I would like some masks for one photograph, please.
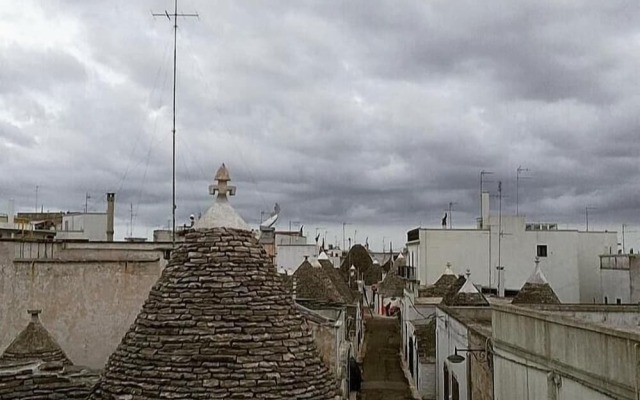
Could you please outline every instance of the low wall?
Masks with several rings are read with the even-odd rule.
[[[124,261],[14,260],[7,263],[6,256],[0,266],[0,339],[0,354],[30,321],[27,309],[42,309],[41,320],[43,324],[55,338],[70,359],[76,364],[96,368],[102,368],[108,357],[114,350],[138,313],[152,286],[160,275],[165,262],[162,258]]]
[[[639,359],[640,334],[634,329],[627,327],[612,327],[586,322],[583,314],[583,320],[568,318],[560,313],[556,314],[522,307],[494,305],[492,321],[496,356],[501,361],[496,363],[496,377],[501,373],[507,374],[496,383],[497,400],[522,396],[512,384],[530,378],[536,374],[530,370],[537,364],[535,371],[543,371],[539,378],[547,388],[545,372],[553,371],[564,377],[567,382],[564,391],[568,391],[569,385],[573,385],[572,394],[595,392],[603,393],[606,398],[632,398],[637,380],[635,367]],[[518,376],[509,376],[510,373],[515,374],[514,363],[519,363],[524,372]]]

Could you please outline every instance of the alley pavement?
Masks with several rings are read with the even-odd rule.
[[[401,344],[401,339],[398,319],[392,318],[380,317],[376,316],[366,320],[366,351],[363,361],[363,378],[361,400],[405,400],[414,399],[402,369],[399,352]]]

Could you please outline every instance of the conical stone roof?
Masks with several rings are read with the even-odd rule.
[[[383,281],[380,283],[378,292],[383,296],[388,297],[401,297],[404,295],[405,281],[403,278],[398,275],[396,268],[392,268],[386,275]]]
[[[293,277],[296,281],[296,298],[322,300],[334,303],[346,303],[346,301],[323,268],[322,263],[315,260],[313,264],[306,259],[294,272]]]
[[[60,362],[64,365],[72,365],[72,363],[47,329],[43,326],[38,317],[40,310],[28,310],[32,318],[28,325],[17,336],[0,357],[0,361],[16,361],[39,360],[47,362]]]
[[[225,228],[214,228],[188,233],[184,244],[175,250],[169,263],[150,293],[134,323],[108,361],[102,379],[91,399],[117,399],[124,398],[139,400],[168,398],[185,399],[255,398],[260,399],[333,399],[336,387],[334,379],[320,359],[312,335],[289,295],[285,291],[266,254],[249,231]]]
[[[450,264],[448,262],[444,272],[434,284],[423,289],[419,289],[419,297],[444,297],[447,293],[451,287],[455,285],[458,279],[458,276],[454,274],[450,268]]]
[[[318,260],[322,267],[323,271],[328,277],[331,281],[333,285],[337,290],[340,294],[341,298],[341,302],[345,304],[351,303],[355,300],[354,298],[354,294],[349,287],[347,283],[343,278],[338,269],[336,269],[329,259],[323,259],[318,256]]]
[[[539,259],[536,258],[536,265],[534,271],[525,283],[517,295],[513,299],[512,304],[560,304],[560,300],[549,284],[539,265]]]
[[[442,303],[449,306],[488,306],[489,304],[486,298],[475,286],[469,278],[468,273],[466,278],[463,276],[458,277],[455,284],[451,286],[448,292],[443,298]]]
[[[358,273],[364,281],[365,285],[370,285],[379,283],[382,279],[382,267],[379,265],[375,265],[371,256],[366,248],[359,244],[354,244],[343,259],[340,267],[340,271],[346,281],[349,281],[350,267],[353,265]],[[356,287],[356,281],[352,279],[352,286]]]

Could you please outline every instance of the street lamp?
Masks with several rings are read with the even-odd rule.
[[[458,364],[464,361],[466,358],[461,355],[457,352],[465,352],[472,353],[478,360],[482,362],[487,360],[487,353],[485,349],[458,349],[456,347],[453,355],[448,356],[447,359],[450,363]]]

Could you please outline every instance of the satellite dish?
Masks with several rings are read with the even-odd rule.
[[[264,222],[260,224],[260,228],[272,228],[278,220],[279,214],[275,214],[265,221]]]

